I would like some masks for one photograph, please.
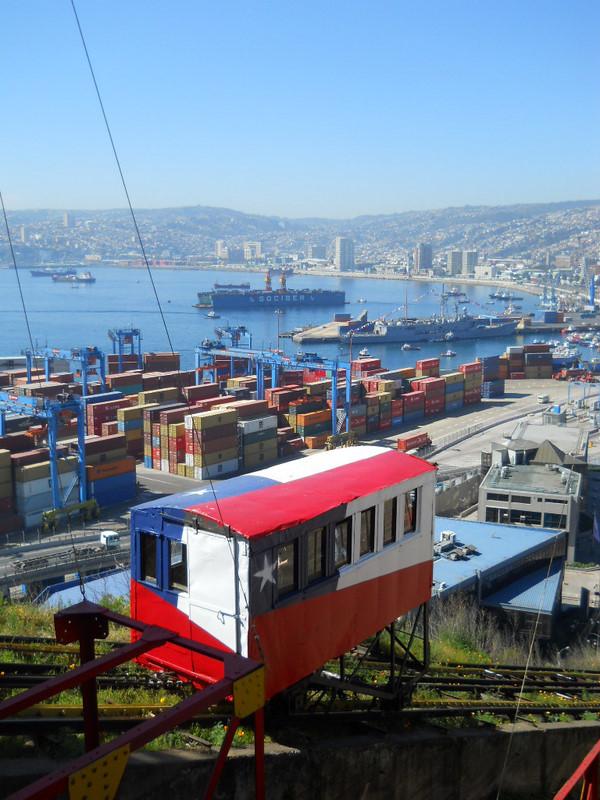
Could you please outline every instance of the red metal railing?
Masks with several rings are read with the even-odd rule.
[[[578,800],[600,800],[598,775],[599,771],[600,743],[600,739],[586,756],[571,776],[554,796],[553,800],[567,800],[572,792],[576,789],[578,789],[577,793],[572,796]]]
[[[253,715],[255,731],[255,790],[257,800],[264,800],[265,789],[264,772],[264,668],[258,662],[197,643],[166,629],[148,625],[85,601],[57,613],[54,618],[57,641],[63,645],[79,641],[81,665],[69,673],[50,679],[23,693],[0,703],[0,720],[10,717],[65,690],[79,686],[81,690],[84,724],[85,754],[71,762],[68,766],[46,776],[12,795],[9,800],[46,800],[67,792],[70,786],[84,774],[102,774],[93,765],[106,764],[109,753],[117,761],[117,750],[126,761],[129,752],[140,748],[158,736],[164,734],[220,701],[234,695],[234,712],[205,793],[205,800],[212,798],[233,740],[233,736],[243,717]],[[222,662],[224,666],[224,678],[189,697],[179,704],[140,724],[108,743],[100,745],[96,677],[117,666],[168,643]],[[95,658],[95,639],[107,638],[109,621],[136,631],[141,635],[135,642],[119,647],[99,658]],[[116,777],[115,793],[123,772]],[[85,773],[89,766],[93,772]]]

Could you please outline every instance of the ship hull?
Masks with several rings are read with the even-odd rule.
[[[357,332],[335,335],[329,334],[325,336],[316,328],[313,336],[310,330],[292,336],[293,340],[299,343],[311,342],[318,343],[337,341],[359,345],[392,344],[408,344],[431,341],[449,342],[505,337],[513,336],[516,332],[517,321],[495,322],[491,324],[475,318],[471,318],[455,322],[417,322],[413,324],[401,324],[387,326],[378,331],[355,330]]]
[[[216,311],[235,309],[252,310],[258,310],[282,308],[340,306],[345,304],[345,293],[341,291],[315,291],[292,290],[284,292],[277,291],[224,292],[198,293],[198,307],[211,307]]]
[[[385,333],[357,333],[351,336],[352,342],[356,344],[395,343],[407,343],[433,341],[458,341],[472,339],[494,338],[515,335],[517,322],[508,322],[492,325],[475,324],[467,326],[448,324],[413,326],[393,326],[388,328]]]

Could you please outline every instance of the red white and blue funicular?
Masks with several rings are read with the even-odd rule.
[[[160,625],[205,644],[253,658],[265,664],[267,699],[299,681],[430,599],[432,582],[432,550],[435,467],[416,457],[374,446],[356,446],[317,454],[244,475],[186,492],[146,503],[131,509],[132,551],[131,616],[144,622]],[[168,644],[144,658],[150,667],[173,671],[201,685],[220,679],[213,662]]]

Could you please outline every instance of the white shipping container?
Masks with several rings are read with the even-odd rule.
[[[238,429],[245,435],[247,435],[265,430],[277,428],[277,415],[267,415],[267,416],[246,420],[238,420]]]
[[[194,467],[194,476],[196,480],[205,480],[209,478],[218,478],[228,476],[236,473],[239,468],[239,462],[237,458],[227,461],[202,467]]]
[[[18,482],[14,484],[16,498],[26,498],[40,494],[51,492],[51,483],[50,478],[40,478],[32,481],[22,482]],[[77,473],[76,471],[59,474],[59,485],[63,493],[71,484]]]
[[[36,512],[50,510],[53,506],[52,494],[49,492],[35,495],[25,498],[17,498],[16,502],[18,513],[25,515]]]

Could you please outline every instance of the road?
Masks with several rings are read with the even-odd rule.
[[[544,408],[537,403],[537,395],[548,394],[550,404],[564,404],[568,398],[577,399],[583,396],[583,386],[565,383],[551,380],[506,381],[506,395],[501,398],[486,400],[472,410],[466,409],[441,419],[426,420],[416,428],[402,429],[384,437],[379,436],[366,440],[370,444],[395,447],[397,438],[427,431],[434,445],[443,445],[449,439],[457,440],[463,434],[467,437],[463,440],[434,455],[436,463],[444,466],[469,467],[479,465],[481,452],[504,432],[510,433],[518,419],[530,413],[538,413]],[[468,434],[468,429],[474,426],[485,426],[486,430],[479,433]],[[585,389],[588,397],[591,390],[599,397],[600,386],[589,386]],[[513,417],[514,422],[504,422],[509,417]]]

